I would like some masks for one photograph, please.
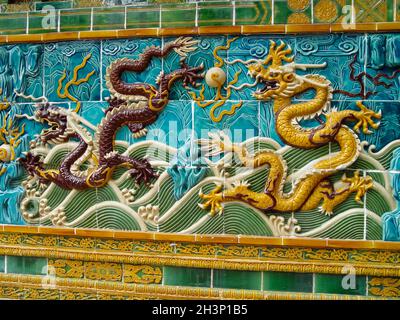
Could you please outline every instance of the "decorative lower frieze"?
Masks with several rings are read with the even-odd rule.
[[[397,265],[400,261],[400,251],[392,249],[367,249],[362,246],[358,249],[352,248],[332,248],[306,247],[308,243],[306,239],[303,246],[253,245],[224,244],[218,243],[212,244],[193,242],[107,239],[93,236],[81,237],[74,236],[36,235],[20,233],[0,233],[0,255],[12,255],[49,258],[50,264],[54,266],[57,274],[66,276],[71,272],[70,267],[62,265],[62,263],[72,263],[71,260],[75,261],[111,263],[134,265],[170,266],[257,271],[312,272],[340,274],[344,265],[353,264],[358,274],[388,277],[400,277],[400,269]],[[96,278],[101,265],[91,264],[86,264],[81,271]],[[116,280],[122,277],[122,265],[114,270],[109,276]],[[179,235],[174,237],[179,240]]]
[[[154,267],[146,265],[135,265],[101,262],[90,262],[73,260],[57,259],[50,259],[48,263],[49,274],[58,277],[64,278],[87,279],[94,280],[115,281],[128,283],[155,284],[161,283],[162,279],[162,269],[159,267]]]
[[[278,244],[275,238],[265,238],[265,244],[261,243],[260,238],[241,238],[247,244],[233,243],[235,238],[211,238],[202,237],[192,240],[185,236],[171,235],[171,241],[163,240],[145,240],[146,234],[133,233],[125,234],[125,239],[88,231],[85,237],[74,235],[39,234],[4,232],[0,234],[0,256],[6,256],[5,261],[10,260],[10,256],[29,257],[30,260],[47,258],[47,271],[43,274],[21,274],[9,268],[0,274],[0,297],[16,299],[150,299],[154,298],[217,299],[365,299],[386,298],[395,299],[399,298],[400,274],[400,252],[395,243],[351,242],[327,242],[325,247],[316,240],[304,239],[290,245]],[[219,271],[234,278],[236,273],[261,275],[275,273],[307,275],[331,275],[334,279],[325,281],[339,281],[339,286],[348,269],[352,267],[358,283],[369,284],[351,293],[339,290],[337,294],[330,291],[289,292],[273,291],[262,285],[256,285],[251,288],[234,289],[229,284],[219,287],[214,281],[213,285],[201,282],[194,284],[188,279],[190,273],[212,275]]]
[[[23,299],[43,299],[82,300],[86,299],[109,300],[158,299],[184,298],[191,299],[242,299],[289,300],[307,300],[311,299],[320,300],[346,300],[377,299],[373,297],[353,296],[349,295],[301,293],[281,292],[266,292],[251,290],[218,289],[206,288],[180,287],[165,286],[121,284],[113,282],[103,281],[98,282],[83,280],[61,279],[57,279],[43,288],[43,278],[38,276],[14,275],[0,275],[0,298]]]
[[[388,297],[399,297],[400,295],[400,278],[382,278],[374,277],[369,280],[369,295]]]

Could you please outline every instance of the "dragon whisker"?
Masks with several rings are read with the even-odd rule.
[[[25,114],[19,115],[21,114],[16,114],[15,117],[18,118],[25,118],[29,120],[37,121],[36,117],[34,116],[29,116]]]
[[[251,59],[247,60],[237,59],[230,61],[226,61],[228,60],[224,59],[225,63],[229,65],[232,65],[237,63],[241,63],[247,65],[251,63],[261,63],[262,61],[263,60],[257,59]]]
[[[258,77],[257,78],[254,82],[255,83],[249,84],[251,83],[245,83],[237,87],[236,87],[232,85],[227,86],[226,90],[227,89],[230,88],[236,90],[240,90],[244,88],[244,87],[248,87],[248,88],[256,86],[258,83],[259,82]]]
[[[48,99],[44,96],[39,97],[35,97],[32,95],[24,95],[24,94],[19,92],[15,89],[14,88],[14,92],[17,96],[34,101],[41,101],[47,103],[48,101]]]

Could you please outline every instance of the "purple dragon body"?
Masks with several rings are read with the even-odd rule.
[[[139,183],[143,182],[149,183],[152,178],[156,176],[149,162],[143,159],[137,159],[119,154],[114,148],[114,144],[117,131],[124,126],[128,126],[133,135],[142,132],[145,127],[155,122],[159,114],[168,103],[170,89],[177,80],[182,80],[184,86],[195,85],[197,80],[204,77],[199,73],[204,66],[190,67],[181,59],[181,68],[168,74],[161,73],[157,81],[158,87],[145,83],[126,83],[121,78],[124,71],[142,72],[148,67],[153,57],[164,57],[173,50],[178,51],[183,48],[187,51],[193,51],[189,47],[196,42],[180,38],[175,41],[165,45],[163,49],[156,47],[149,47],[138,60],[120,59],[115,61],[107,68],[106,82],[111,94],[109,100],[109,108],[105,111],[106,115],[98,129],[96,142],[98,151],[97,166],[85,175],[74,174],[72,166],[87,153],[89,145],[81,135],[68,127],[68,117],[64,109],[48,104],[40,104],[35,113],[35,118],[41,122],[49,124],[52,128],[42,131],[39,137],[40,143],[63,143],[71,139],[78,140],[78,146],[64,158],[58,170],[46,170],[39,156],[29,153],[20,160],[30,175],[37,176],[42,183],[53,182],[63,188],[81,190],[93,187],[101,187],[109,181],[115,168],[122,165],[127,167],[131,176]],[[137,103],[144,100],[146,103]]]

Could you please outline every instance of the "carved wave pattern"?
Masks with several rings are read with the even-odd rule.
[[[221,234],[238,234],[272,236],[287,235],[330,238],[341,238],[364,239],[365,223],[368,229],[368,239],[381,239],[381,223],[380,216],[385,212],[392,210],[395,205],[391,199],[389,179],[381,172],[374,172],[375,187],[367,193],[365,205],[356,203],[354,198],[350,198],[335,209],[335,215],[329,217],[319,212],[318,209],[305,212],[279,214],[272,212],[266,213],[239,202],[226,204],[223,215],[211,217],[197,205],[200,201],[198,194],[200,189],[208,193],[220,179],[209,169],[200,182],[185,193],[181,199],[177,201],[174,196],[174,181],[165,170],[165,166],[160,166],[159,171],[159,178],[149,186],[136,186],[123,169],[116,170],[112,179],[107,186],[96,189],[90,189],[80,192],[64,190],[51,184],[41,197],[47,199],[47,204],[51,209],[43,216],[31,219],[29,223],[50,225],[54,223],[54,212],[61,208],[65,217],[63,224],[73,227],[100,228],[122,230],[148,230],[164,232]],[[283,147],[275,151],[282,153],[290,168],[301,168],[309,162],[322,156],[328,151],[324,148],[306,151],[289,147]],[[228,171],[231,179],[240,178],[249,182],[253,190],[262,191],[269,169],[264,166],[254,170],[246,169]],[[155,147],[163,150],[170,160],[176,152],[172,147],[151,141],[145,141],[126,148],[126,142],[118,144],[119,151],[141,157],[146,155],[148,150]],[[387,158],[385,162],[390,162],[390,152],[384,152],[385,156],[367,150],[362,152],[360,159],[350,169],[366,170],[381,169],[374,167],[377,159]],[[52,152],[52,157],[47,160],[56,166],[66,152],[62,145]],[[255,148],[264,149],[276,149],[277,143],[269,138],[262,138]],[[165,159],[161,153],[150,158],[153,163],[164,163]],[[294,230],[288,221],[293,217],[297,220],[294,225],[301,228]],[[334,181],[340,180],[343,171],[332,177]],[[132,191],[134,195],[128,200],[126,189]],[[388,149],[398,145],[400,141],[394,141]],[[274,216],[283,216],[283,222],[274,218]],[[289,182],[285,187],[286,192],[291,187]]]

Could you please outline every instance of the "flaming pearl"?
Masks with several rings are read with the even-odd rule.
[[[0,162],[9,162],[11,161],[13,157],[12,158],[13,153],[12,148],[11,146],[7,144],[4,144],[0,146]]]
[[[226,74],[221,68],[217,67],[212,67],[214,68],[210,68],[207,72],[205,78],[207,85],[214,88],[220,87],[225,83],[226,79]]]

